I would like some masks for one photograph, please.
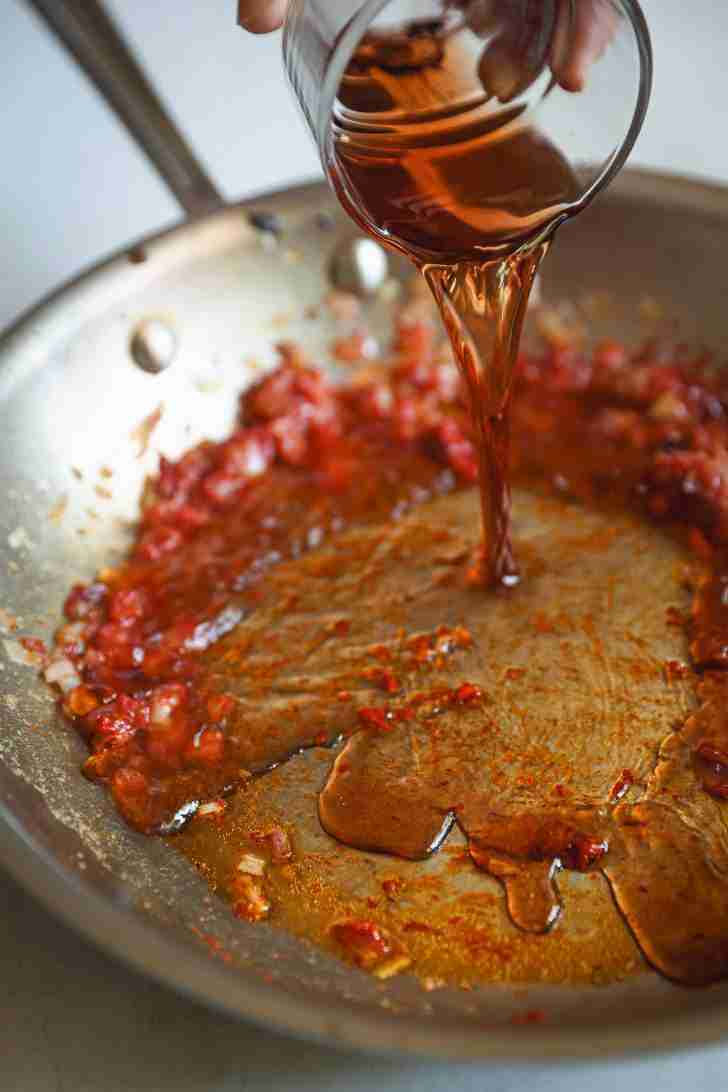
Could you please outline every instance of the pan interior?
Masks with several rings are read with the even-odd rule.
[[[155,467],[158,451],[174,456],[204,436],[222,437],[232,421],[236,393],[271,360],[270,345],[283,337],[301,342],[314,359],[327,363],[332,326],[310,317],[325,291],[328,257],[347,228],[323,188],[311,187],[269,198],[264,204],[284,225],[279,244],[252,229],[240,208],[149,243],[142,264],[122,256],[46,305],[7,336],[0,351],[0,425],[3,431],[0,521],[4,658],[0,675],[0,793],[11,826],[2,841],[5,863],[98,940],[166,980],[234,1011],[307,1032],[378,1048],[416,1049],[461,1056],[587,1053],[613,1048],[666,1045],[715,1037],[725,1028],[726,987],[688,993],[650,974],[604,986],[519,985],[507,975],[496,985],[467,992],[447,989],[427,992],[406,975],[383,986],[281,930],[236,923],[187,862],[161,842],[143,839],[121,826],[103,794],[77,775],[84,748],[58,719],[44,684],[19,660],[18,635],[50,636],[68,585],[118,558],[126,546],[143,479]],[[596,336],[607,333],[633,341],[665,331],[716,345],[724,322],[719,273],[728,233],[725,196],[691,184],[627,175],[589,213],[563,231],[544,272],[544,296],[587,314]],[[141,371],[132,363],[128,346],[139,323],[152,317],[170,328],[177,348],[173,366],[158,376]],[[366,320],[384,334],[388,307],[379,299]],[[312,751],[304,777],[320,783],[320,759]],[[519,1017],[536,1009],[548,1014],[542,1025]],[[365,858],[370,872],[383,867],[379,858]],[[279,775],[282,794],[288,772]]]
[[[682,549],[663,532],[634,517],[603,512],[524,490],[515,492],[515,525],[523,582],[516,595],[491,596],[463,580],[464,562],[479,540],[479,508],[473,489],[423,504],[396,524],[350,529],[322,549],[278,566],[256,610],[206,653],[199,685],[236,699],[226,731],[246,740],[251,767],[261,754],[274,758],[314,739],[319,744],[263,775],[229,800],[220,821],[196,818],[169,842],[193,860],[213,887],[235,899],[238,861],[261,850],[260,831],[291,830],[293,859],[265,875],[276,922],[340,955],[331,923],[372,920],[391,934],[426,988],[499,982],[604,985],[646,968],[600,873],[554,872],[551,860],[527,861],[514,846],[535,819],[552,832],[565,823],[599,832],[610,842],[609,858],[629,866],[620,849],[614,786],[626,769],[639,784],[650,785],[659,748],[693,708],[691,684],[665,678],[665,664],[687,658],[685,631],[665,625],[665,602],[683,611],[690,603],[681,579]],[[383,664],[398,690],[394,706],[410,715],[390,730],[357,733],[356,708],[383,709],[377,687]],[[351,732],[356,735],[333,750],[322,745]],[[485,837],[493,857],[476,850]],[[463,844],[468,835],[479,869]],[[256,680],[266,671],[263,694]],[[465,700],[452,702],[465,685]]]

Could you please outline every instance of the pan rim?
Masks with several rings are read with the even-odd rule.
[[[428,1057],[456,1061],[522,1061],[604,1060],[635,1055],[660,1054],[717,1043],[728,1034],[728,1006],[643,1019],[612,1026],[598,1042],[584,1028],[530,1025],[526,1028],[501,1026],[492,1032],[470,1026],[457,1030],[403,1015],[394,1020],[390,1013],[374,1007],[346,1010],[334,999],[295,997],[284,986],[262,984],[258,978],[234,971],[170,937],[158,924],[85,885],[35,838],[0,800],[0,865],[27,891],[75,931],[114,958],[187,997],[259,1026],[338,1047],[391,1055]],[[315,180],[288,189],[268,192],[191,222],[168,228],[127,246],[73,278],[19,318],[0,338],[0,391],[19,376],[13,373],[13,358],[18,352],[22,370],[43,366],[43,354],[26,353],[46,328],[62,320],[69,300],[94,295],[100,278],[114,279],[129,267],[129,252],[136,244],[175,265],[179,242],[210,229],[212,242],[219,250],[221,227],[231,247],[250,229],[246,214],[277,198],[328,192],[324,183]],[[677,175],[632,168],[618,178],[609,192],[637,200],[646,194],[663,202],[726,215],[728,186]],[[239,232],[230,231],[233,223],[240,224]]]

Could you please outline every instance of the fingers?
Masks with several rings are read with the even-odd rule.
[[[282,24],[285,18],[287,4],[286,0],[239,0],[238,7],[238,21],[241,26],[252,33],[261,34],[278,29]]]
[[[479,75],[486,91],[503,103],[510,102],[530,86],[548,61],[557,83],[567,91],[578,92],[584,89],[590,68],[602,55],[616,34],[620,17],[612,0],[558,0],[556,23],[551,42],[542,0],[449,0],[449,6],[462,11],[472,31],[488,41],[479,64]]]
[[[482,5],[483,27],[496,30],[495,35],[484,49],[479,64],[479,76],[485,89],[502,103],[508,103],[529,87],[537,78],[544,66],[549,43],[550,28],[546,23],[542,0],[502,0],[498,5]]]
[[[611,0],[576,0],[573,5],[566,0],[561,1],[551,49],[551,67],[557,83],[567,91],[578,92],[583,90],[590,66],[600,58],[615,35],[619,21],[619,15]]]
[[[460,2],[452,5],[465,11],[466,20],[468,25],[473,32],[483,36],[499,28],[503,24],[497,0],[470,0],[470,2]]]

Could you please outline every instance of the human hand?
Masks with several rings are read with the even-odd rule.
[[[287,0],[238,0],[238,21],[240,25],[250,32],[258,34],[265,33],[278,29],[284,21],[287,5]]]
[[[556,0],[555,19],[546,21],[551,7],[542,0],[448,0],[449,6],[459,9],[474,32],[490,39],[481,57],[479,74],[484,87],[502,102],[511,101],[531,84],[547,64],[555,80],[565,91],[576,92],[583,90],[590,67],[601,57],[615,35],[620,19],[612,0]]]
[[[576,92],[583,90],[589,68],[603,54],[616,32],[619,17],[612,0],[556,0],[556,16],[554,26],[547,25],[546,14],[550,6],[542,0],[445,0],[445,6],[461,10],[472,30],[490,39],[481,57],[479,72],[484,87],[501,102],[511,101],[534,81],[547,63],[556,82],[567,91]],[[288,0],[238,0],[238,22],[252,33],[266,33],[281,27],[285,17]]]

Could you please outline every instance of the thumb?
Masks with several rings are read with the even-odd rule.
[[[286,0],[239,0],[238,7],[238,21],[241,26],[250,32],[258,34],[266,33],[278,29],[282,24],[285,18],[287,4]]]

